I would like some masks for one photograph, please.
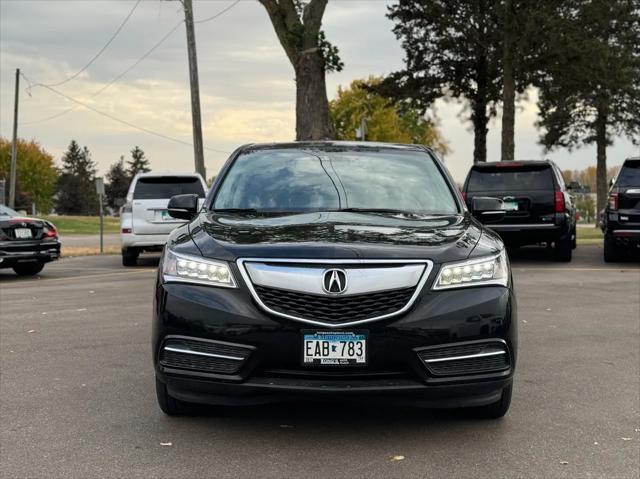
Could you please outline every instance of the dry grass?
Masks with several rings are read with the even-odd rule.
[[[65,247],[63,244],[61,251],[61,257],[87,256],[100,255],[100,247]],[[120,254],[120,245],[115,246],[104,246],[104,254]]]

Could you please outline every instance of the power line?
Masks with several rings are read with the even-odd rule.
[[[41,86],[62,97],[107,118],[143,132],[171,141],[193,147],[192,143],[176,138],[142,127],[121,119],[97,109],[81,101],[71,97],[47,85],[41,85]],[[225,154],[229,154],[229,152],[204,146],[204,148],[211,151]],[[27,77],[22,74],[25,79],[29,81]]]
[[[204,23],[212,20],[222,15],[237,5],[242,0],[237,0],[231,4],[212,16],[204,19],[194,21],[194,24]]]
[[[158,48],[185,22],[181,20],[170,30],[141,57],[130,66],[118,75],[106,85],[94,93],[91,97],[92,99],[100,95],[118,81],[124,76],[136,67]],[[28,125],[46,122],[58,118],[79,108],[79,104],[73,107],[45,118],[24,122],[20,122],[21,125]],[[210,17],[195,21],[193,23],[205,23],[217,18],[236,6],[242,0],[235,0],[234,2],[217,13]],[[32,88],[40,86],[57,86],[71,79],[70,78],[64,82],[57,84],[51,84],[47,85],[40,83],[33,83],[27,79],[29,86],[26,92],[31,96],[30,92]],[[121,27],[131,15],[141,0],[138,1]]]
[[[136,67],[157,49],[185,22],[181,20],[169,31],[140,58],[115,77],[107,84],[97,91],[91,96],[92,99],[103,93],[105,91]],[[45,122],[57,118],[77,109],[78,105],[48,117],[41,119],[20,123],[25,125]],[[30,82],[29,91],[34,87],[40,86],[41,87],[46,87],[52,85],[34,84]]]
[[[54,87],[62,85],[74,79],[92,65],[101,55],[115,39],[126,24],[135,11],[142,0],[137,0],[133,7],[114,33],[107,42],[89,62],[83,67],[74,74],[62,81],[55,83],[44,85],[46,84],[37,84],[40,86],[47,86]]]

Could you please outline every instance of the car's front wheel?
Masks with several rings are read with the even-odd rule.
[[[512,384],[502,390],[501,398],[496,402],[483,406],[471,408],[468,412],[474,417],[482,419],[497,419],[503,417],[508,411],[510,406],[512,395]]]
[[[17,275],[21,276],[32,276],[37,274],[42,271],[44,267],[44,263],[40,262],[32,262],[26,263],[16,264],[13,269]]]
[[[170,416],[175,416],[187,414],[193,411],[193,404],[179,400],[169,395],[167,389],[166,385],[157,378],[156,379],[156,394],[158,403],[161,410],[166,414]]]

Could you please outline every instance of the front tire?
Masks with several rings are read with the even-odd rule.
[[[25,263],[17,264],[12,268],[16,274],[20,276],[33,276],[41,272],[44,267],[44,263],[40,262],[34,262],[32,263]]]
[[[501,397],[498,401],[484,406],[470,408],[470,412],[473,417],[481,419],[498,419],[504,416],[508,411],[510,407],[513,386],[511,384],[503,390]]]
[[[176,399],[169,395],[167,389],[166,385],[157,378],[156,379],[156,394],[159,407],[167,416],[178,416],[187,414],[193,411],[193,405],[190,403]]]
[[[571,235],[570,234],[565,237],[559,239],[555,241],[554,246],[554,254],[557,261],[566,262],[570,262],[572,258],[572,252],[573,248]]]
[[[128,267],[137,266],[137,262],[139,254],[139,250],[132,248],[122,248],[122,266]]]

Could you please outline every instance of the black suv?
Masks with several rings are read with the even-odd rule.
[[[463,190],[463,195],[468,206],[472,206],[474,198],[488,196],[503,199],[506,214],[502,220],[490,224],[491,228],[500,234],[507,245],[515,247],[542,243],[553,244],[555,257],[560,261],[571,261],[572,251],[576,246],[576,213],[575,206],[566,186],[560,169],[551,161],[512,161],[508,162],[494,162],[474,165],[467,176]]]
[[[505,415],[510,403],[517,348],[516,303],[508,259],[500,237],[480,223],[466,210],[454,182],[433,152],[421,146],[335,142],[246,145],[231,155],[199,211],[197,195],[175,195],[169,202],[169,215],[190,222],[171,233],[159,266],[154,305],[153,346],[157,399],[166,414],[181,414],[193,403],[248,404],[304,397],[408,402],[430,407],[467,407],[485,418]],[[499,200],[486,198],[476,203],[478,214],[504,215]]]
[[[603,223],[604,241],[604,261],[611,262],[621,260],[627,254],[636,249],[640,248],[640,157],[627,159],[624,163],[611,188],[607,206],[604,213]]]

